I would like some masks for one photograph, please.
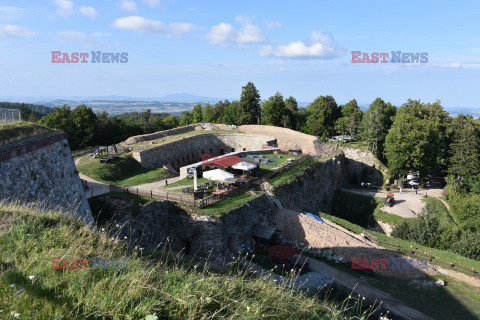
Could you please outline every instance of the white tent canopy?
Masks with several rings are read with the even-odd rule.
[[[216,170],[212,170],[203,172],[203,177],[209,180],[211,180],[220,182],[233,181],[234,179],[234,175],[228,172],[218,169],[214,169]]]
[[[252,170],[258,167],[257,166],[257,165],[247,162],[243,161],[239,163],[238,163],[231,167],[234,169],[244,170],[247,171]]]

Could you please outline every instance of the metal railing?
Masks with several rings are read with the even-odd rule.
[[[9,123],[20,122],[21,120],[21,114],[20,110],[16,109],[0,109],[0,124],[5,124]]]

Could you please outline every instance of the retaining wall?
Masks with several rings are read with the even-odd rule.
[[[209,134],[201,134],[138,152],[133,152],[133,157],[145,167],[154,168],[161,167],[168,164],[177,169],[186,165],[202,161],[201,154],[209,154],[216,156],[237,151],[260,150],[264,145],[276,147],[276,139],[271,137],[260,135],[239,134],[229,133],[211,133]]]
[[[362,182],[369,183],[373,186],[382,186],[387,176],[387,169],[376,157],[372,152],[360,149],[343,147],[340,147],[345,156],[344,166],[344,185],[350,185],[359,186]]]
[[[33,203],[39,203],[46,208],[59,210],[71,215],[77,219],[89,223],[94,223],[93,218],[68,144],[65,133],[57,131],[8,145],[0,147],[0,200],[13,201],[18,200],[24,204]]]

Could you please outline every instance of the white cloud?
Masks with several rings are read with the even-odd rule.
[[[201,29],[201,28],[194,25],[195,24],[185,22],[175,23],[171,23],[167,26],[160,21],[147,19],[140,16],[131,16],[129,17],[124,17],[116,19],[112,25],[116,28],[129,30],[136,31],[142,33],[153,33],[162,34],[169,37],[181,37],[187,34],[187,33]]]
[[[0,25],[0,37],[18,38],[21,37],[29,37],[33,36],[37,33],[36,32],[28,30],[28,29],[14,25]]]
[[[95,19],[98,17],[98,14],[96,10],[92,7],[81,6],[80,11],[83,14],[90,17],[90,18]]]
[[[268,29],[280,28],[283,27],[282,23],[278,21],[265,20],[265,24],[266,23]]]
[[[137,12],[138,10],[138,8],[136,2],[132,0],[133,1],[127,0],[122,0],[120,4],[120,7],[125,11]]]
[[[70,15],[74,12],[74,6],[71,0],[55,0],[55,3],[57,7],[56,13],[61,16],[66,17]]]
[[[184,23],[170,23],[169,25],[171,33],[172,36],[177,37],[181,37],[185,35],[190,32],[195,31],[200,29],[200,28],[191,23],[187,23],[183,22]]]
[[[263,47],[260,51],[260,55],[266,57],[274,57],[298,59],[329,59],[341,56],[345,54],[345,49],[335,42],[332,36],[319,30],[313,30],[308,41],[306,43],[301,41],[291,42],[286,45],[280,45],[276,47],[269,45]]]
[[[209,41],[209,43],[217,45],[225,46],[229,45],[237,39],[238,35],[237,29],[233,28],[231,24],[221,23],[218,25],[212,27],[206,37]]]
[[[147,3],[152,7],[155,7],[159,5],[160,4],[160,0],[142,0]]]
[[[454,62],[456,63],[444,64],[440,66],[443,68],[461,68],[461,64],[458,62]]]
[[[143,33],[165,33],[166,29],[165,25],[161,21],[155,20],[146,19],[140,16],[130,16],[128,17],[124,17],[116,19],[113,24],[114,28],[125,29],[135,31]]]
[[[237,16],[236,21],[242,25],[239,31],[229,23],[220,23],[219,25],[213,26],[207,34],[206,37],[211,44],[223,46],[228,46],[235,43],[243,47],[248,44],[261,43],[267,43],[268,41],[261,28],[254,24],[253,23],[253,18],[242,16]]]
[[[62,41],[71,40],[80,42],[88,46],[92,45],[96,43],[96,40],[90,37],[84,33],[82,32],[71,30],[67,30],[63,31],[60,31],[56,32],[56,39],[60,41]]]

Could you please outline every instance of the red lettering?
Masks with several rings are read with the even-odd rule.
[[[89,53],[80,53],[80,58],[82,58],[81,63],[87,63],[89,62],[85,59],[89,57]]]
[[[84,259],[80,260],[80,268],[83,269],[88,269],[88,265],[89,261],[88,259]]]
[[[360,262],[361,264],[361,257],[352,257],[351,259],[352,263],[352,267],[350,268],[355,269],[361,269]]]
[[[378,59],[379,53],[377,52],[373,52],[371,56],[371,60],[370,63],[378,63],[379,61],[379,57]]]
[[[59,58],[60,53],[61,55],[61,51],[51,51],[52,57],[51,63],[61,63],[61,60]]]
[[[385,59],[389,57],[389,53],[380,53],[380,57],[382,58],[381,63],[386,63],[389,61]]]
[[[79,61],[79,54],[78,52],[73,52],[75,53],[72,53],[71,58],[71,60],[72,58],[71,63],[78,63]]]
[[[59,263],[61,261],[60,257],[52,257],[52,262],[51,269],[61,269],[61,267]]]
[[[351,63],[362,63],[362,62],[359,58],[359,57],[361,53],[361,51],[352,51],[351,54],[352,54],[352,58]]]
[[[70,63],[70,61],[69,54],[67,53],[62,53],[62,61],[60,62],[65,63]]]
[[[362,269],[370,269],[369,260],[367,259],[362,259]]]
[[[381,267],[379,267],[383,270],[388,269],[388,268],[387,264],[389,263],[389,259],[380,259],[380,261]]]
[[[371,262],[371,269],[378,270],[379,268],[379,259],[372,259]]]
[[[369,54],[365,52],[366,53],[362,53],[362,63],[370,63]]]

